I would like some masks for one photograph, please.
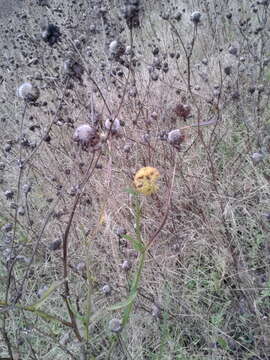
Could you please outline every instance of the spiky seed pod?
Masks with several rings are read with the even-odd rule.
[[[85,149],[89,147],[95,149],[98,144],[99,144],[100,140],[100,138],[98,134],[96,129],[92,127],[88,124],[85,124],[78,126],[75,131],[72,139],[80,145]]]
[[[38,88],[31,83],[29,82],[25,82],[18,87],[17,92],[17,96],[21,98],[26,102],[31,103],[36,102],[40,95],[40,92]]]
[[[201,13],[199,11],[195,11],[191,14],[190,19],[194,24],[198,24],[201,20]]]
[[[117,333],[121,332],[122,328],[122,321],[116,318],[109,320],[109,330],[115,333]]]

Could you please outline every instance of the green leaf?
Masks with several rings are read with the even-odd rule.
[[[138,193],[135,189],[131,188],[127,188],[123,189],[123,191],[135,196],[139,194]]]
[[[133,291],[125,301],[121,302],[111,306],[108,310],[111,311],[118,310],[128,306],[134,301],[137,295],[137,291]]]
[[[122,237],[127,240],[131,242],[133,246],[134,249],[140,252],[144,251],[145,249],[145,247],[143,243],[139,240],[133,238],[132,236],[128,235],[123,235]]]
[[[52,293],[66,281],[66,279],[63,279],[63,280],[53,283],[44,293],[40,299],[34,304],[30,305],[28,308],[33,310],[37,310],[42,306]]]
[[[217,338],[217,343],[219,344],[221,348],[225,350],[228,349],[228,346],[227,342],[224,338],[220,337]]]

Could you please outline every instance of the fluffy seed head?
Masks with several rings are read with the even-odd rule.
[[[73,138],[74,141],[77,142],[84,147],[92,146],[96,146],[97,145],[99,141],[99,137],[97,133],[97,130],[89,125],[90,124],[84,124],[77,127],[74,133]]]
[[[38,98],[40,94],[39,89],[35,86],[29,82],[25,82],[18,87],[17,92],[17,96],[23,99],[24,101],[29,102],[35,102]]]

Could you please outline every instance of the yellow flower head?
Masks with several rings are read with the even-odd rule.
[[[160,175],[157,169],[152,167],[142,167],[135,175],[134,180],[134,184],[137,191],[144,194],[145,195],[150,195],[154,193],[158,190],[157,180],[159,179]]]

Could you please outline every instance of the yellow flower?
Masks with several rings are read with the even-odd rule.
[[[137,191],[144,194],[145,195],[150,195],[154,193],[158,190],[157,180],[159,179],[160,175],[157,169],[152,167],[142,167],[135,175],[134,180],[134,184]]]

